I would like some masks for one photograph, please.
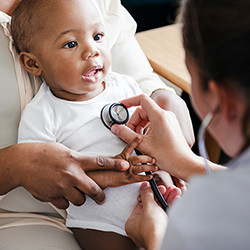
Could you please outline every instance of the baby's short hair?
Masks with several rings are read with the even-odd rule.
[[[50,1],[44,0],[22,0],[14,11],[12,15],[11,26],[11,34],[13,38],[15,48],[17,51],[19,53],[23,51],[28,52],[32,49],[32,36],[36,31],[37,25],[39,20],[38,20],[37,16],[41,8],[49,4]]]

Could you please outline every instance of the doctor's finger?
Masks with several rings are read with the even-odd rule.
[[[163,195],[164,199],[167,201],[168,205],[172,205],[173,202],[177,199],[181,197],[181,190],[179,188],[172,186],[170,186],[166,188],[166,192]]]
[[[161,193],[163,196],[164,198],[166,191],[166,187],[162,185],[159,185],[158,188]],[[142,202],[141,195],[139,195],[137,199],[140,204]],[[160,206],[160,205],[157,200],[155,196],[155,200],[159,206]],[[164,199],[166,200],[165,197]]]
[[[155,112],[157,112],[162,109],[151,99],[151,98],[144,94],[142,94],[137,96],[122,100],[122,101],[119,102],[123,104],[128,108],[134,106],[141,106],[144,111],[145,111],[148,116],[150,121],[151,121],[151,116],[154,116]]]
[[[138,107],[133,114],[129,120],[126,124],[129,128],[136,132],[140,134],[143,134],[144,129],[147,125],[149,122],[147,114],[141,107]]]
[[[141,184],[140,191],[140,196],[142,204],[144,209],[146,209],[151,206],[152,202],[153,203],[155,204],[156,202],[154,198],[154,195],[152,190],[148,182],[144,182]]]
[[[153,100],[145,94],[141,94],[139,95],[125,99],[120,101],[120,103],[124,104],[127,108],[129,108],[133,106],[142,106],[143,108],[147,113],[147,109],[144,108],[145,107],[149,106],[148,105],[148,104],[151,106],[152,105],[154,104],[150,104],[148,103],[156,103]]]
[[[182,180],[178,178],[172,176],[173,181],[175,185],[176,186],[183,192],[187,191],[186,183]]]
[[[116,124],[111,127],[112,134],[113,133],[119,137],[124,141],[128,143],[130,142],[138,136],[138,134],[126,126],[120,125],[119,125]]]

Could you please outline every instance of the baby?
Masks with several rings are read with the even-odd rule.
[[[105,30],[97,10],[90,0],[23,0],[13,14],[11,30],[15,46],[20,55],[20,60],[26,71],[35,76],[41,76],[44,81],[37,94],[23,112],[20,123],[18,139],[19,143],[30,142],[59,142],[76,151],[89,155],[96,155],[124,157],[130,162],[130,169],[125,172],[106,171],[98,172],[88,172],[89,176],[103,188],[105,188],[106,202],[102,205],[98,205],[87,196],[84,205],[78,207],[71,204],[67,210],[67,216],[66,225],[72,228],[79,243],[85,249],[137,249],[131,240],[127,237],[124,226],[127,219],[136,205],[139,192],[140,181],[148,180],[152,177],[138,174],[145,171],[154,171],[158,169],[152,164],[140,164],[144,163],[153,163],[153,158],[146,156],[129,156],[133,152],[119,154],[125,146],[124,142],[110,132],[102,123],[100,116],[101,109],[108,103],[112,103],[141,93],[136,82],[130,77],[118,74],[110,71],[111,56],[105,40]]]

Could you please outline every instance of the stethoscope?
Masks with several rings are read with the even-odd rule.
[[[115,103],[111,104],[108,104],[103,107],[101,111],[101,117],[102,121],[107,128],[111,129],[111,126],[115,124],[124,124],[128,121],[129,117],[129,113],[128,110],[125,105],[124,105],[120,103]],[[208,163],[208,159],[209,159],[206,149],[205,144],[205,132],[213,117],[213,113],[209,113],[204,119],[199,130],[198,135],[198,145],[200,153],[200,154],[204,159],[205,163],[205,167],[207,174],[211,173],[211,169]],[[151,179],[149,182],[156,198],[164,210],[165,211],[167,210],[168,206],[168,205],[160,192],[154,179]],[[141,151],[135,150],[138,155],[141,155]],[[146,174],[152,174],[151,170],[150,172],[146,172]]]
[[[104,125],[109,129],[111,129],[112,125],[117,124],[124,124],[128,121],[129,117],[129,113],[127,107],[124,105],[120,103],[111,103],[113,104],[108,104],[103,107],[101,111],[101,119]],[[167,211],[168,205],[162,195],[158,188],[158,187],[153,177],[149,182],[153,191],[153,192],[159,203],[165,212]],[[142,153],[135,149],[136,154],[138,155],[142,155]],[[150,172],[146,172],[147,175],[152,175],[152,171],[148,171]]]
[[[108,104],[103,107],[101,111],[101,119],[104,125],[109,129],[111,129],[111,126],[115,124],[124,124],[128,121],[129,117],[129,113],[128,110],[125,105],[124,105],[120,103],[111,103],[113,104]]]
[[[209,158],[206,148],[205,141],[205,133],[207,128],[211,121],[213,117],[213,113],[208,113],[202,122],[198,132],[198,147],[200,155],[201,156],[202,156],[204,160],[206,173],[209,174],[212,172],[208,162]]]

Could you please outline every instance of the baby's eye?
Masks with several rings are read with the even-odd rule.
[[[94,40],[97,41],[101,40],[103,38],[104,34],[100,33],[98,33],[98,34],[94,36]]]
[[[67,43],[62,47],[67,48],[73,48],[77,46],[78,45],[76,41],[71,41]]]

